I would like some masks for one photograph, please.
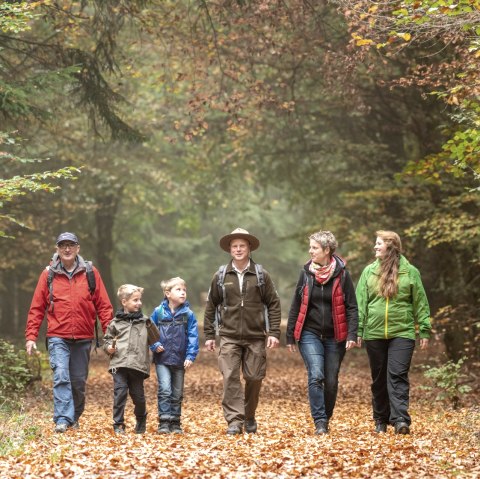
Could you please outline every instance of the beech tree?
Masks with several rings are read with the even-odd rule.
[[[478,195],[480,188],[480,106],[478,100],[478,60],[480,45],[479,29],[480,9],[477,1],[466,0],[379,2],[346,0],[331,2],[338,5],[348,21],[356,57],[363,59],[375,54],[394,59],[416,53],[416,61],[410,63],[409,68],[388,84],[392,87],[415,88],[423,91],[423,98],[429,95],[445,106],[450,118],[449,123],[439,123],[443,145],[425,154],[417,153],[404,167],[402,176],[404,181],[410,182],[420,180],[424,189],[431,192],[430,201],[423,202],[422,217],[409,216],[411,223],[404,231],[412,238],[424,242],[435,258],[448,257],[454,265],[456,280],[452,284],[441,272],[448,269],[451,275],[453,269],[444,264],[434,276],[437,290],[442,291],[442,306],[438,314],[438,329],[444,328],[448,353],[457,361],[464,352],[473,358],[478,356],[478,333],[476,314],[479,305],[478,286],[480,275],[480,242],[478,238],[480,199]]]

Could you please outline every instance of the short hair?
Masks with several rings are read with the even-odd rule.
[[[143,294],[144,288],[136,286],[132,284],[124,284],[119,287],[117,292],[117,296],[119,299],[121,301],[125,299],[129,299],[132,295],[132,294],[136,292],[140,292],[140,294]]]
[[[161,284],[164,294],[165,294],[170,291],[175,285],[180,284],[186,287],[186,282],[180,277],[175,277],[167,280],[162,281]]]
[[[320,230],[320,231],[314,233],[309,236],[309,240],[313,240],[320,244],[323,249],[330,248],[330,254],[333,255],[338,245],[337,241],[334,235],[329,231],[324,231]]]

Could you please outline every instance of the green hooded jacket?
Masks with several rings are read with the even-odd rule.
[[[379,278],[380,261],[378,259],[364,269],[357,286],[356,291],[359,317],[358,336],[366,340],[399,338],[416,339],[416,325],[418,325],[419,338],[429,338],[431,329],[429,304],[418,269],[411,265],[405,257],[400,256],[399,273],[398,294],[393,298],[385,298],[377,294],[376,289]]]

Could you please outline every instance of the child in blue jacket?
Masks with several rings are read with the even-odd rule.
[[[151,320],[156,324],[160,332],[160,340],[151,346],[158,382],[158,408],[159,424],[157,432],[161,434],[172,433],[182,433],[180,417],[183,397],[185,371],[191,366],[199,351],[199,338],[197,320],[186,299],[186,283],[181,277],[175,277],[161,283],[164,294],[164,299],[160,305],[156,307],[151,316]]]

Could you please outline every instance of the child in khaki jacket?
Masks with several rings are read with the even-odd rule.
[[[152,328],[156,328],[148,317],[144,316],[141,309],[142,304],[141,300],[143,288],[129,284],[123,284],[118,290],[117,294],[122,306],[108,326],[104,339],[103,350],[111,356],[109,370],[113,377],[114,386],[113,421],[113,427],[116,434],[125,434],[124,412],[128,394],[132,398],[136,420],[135,433],[140,434],[145,433],[147,414],[144,387],[144,380],[150,376],[150,364],[149,345],[154,344],[156,335],[151,333]]]

